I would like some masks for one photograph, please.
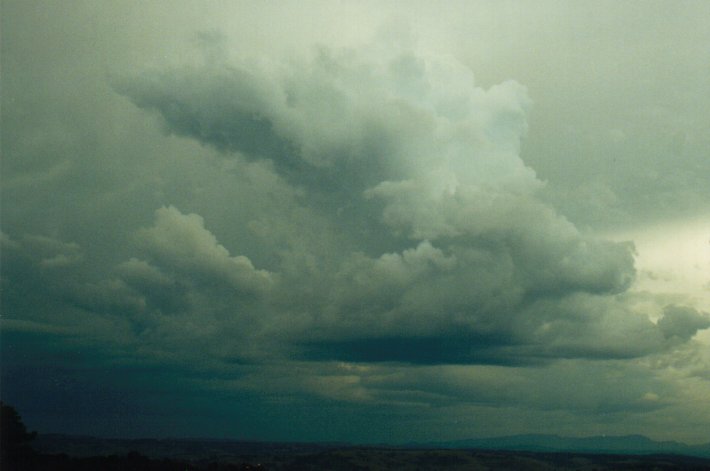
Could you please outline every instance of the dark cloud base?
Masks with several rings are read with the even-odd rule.
[[[336,360],[360,363],[379,362],[401,362],[425,365],[448,364],[480,364],[519,365],[534,362],[531,358],[507,356],[505,352],[508,339],[501,335],[491,336],[474,335],[462,336],[450,335],[452,336],[368,338],[307,345],[303,346],[303,358],[310,360]]]

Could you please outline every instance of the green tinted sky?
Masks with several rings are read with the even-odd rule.
[[[710,57],[710,5],[706,2],[260,2],[2,1],[2,395],[38,430],[114,436],[219,436],[264,439],[382,441],[431,440],[520,433],[599,434],[643,433],[658,439],[705,441],[710,419]]]

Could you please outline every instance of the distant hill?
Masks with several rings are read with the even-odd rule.
[[[408,444],[409,447],[422,448],[469,449],[544,452],[566,452],[620,454],[675,454],[710,458],[710,443],[699,445],[690,445],[673,441],[655,441],[643,435],[639,435],[576,437],[564,437],[556,435],[532,434],[438,442]]]
[[[693,447],[673,442],[655,442],[643,436],[571,438],[548,435],[528,435],[401,446],[381,445],[354,445],[331,443],[290,443],[197,439],[117,439],[39,434],[34,445],[38,453],[30,456],[22,466],[7,467],[7,471],[22,470],[69,469],[78,471],[99,469],[108,470],[140,469],[167,471],[241,471],[250,470],[273,471],[349,471],[356,470],[387,471],[421,469],[432,471],[469,471],[473,469],[514,469],[520,471],[534,470],[605,471],[660,469],[665,470],[710,470],[710,447]]]
[[[227,440],[183,439],[110,439],[47,434],[40,434],[32,445],[39,450],[48,453],[67,453],[74,456],[87,456],[119,454],[135,450],[153,458],[170,457],[191,458],[208,456],[219,457],[252,454],[288,454],[296,450],[303,452],[317,452],[335,448],[353,446],[341,443],[276,443]],[[646,455],[655,454],[670,454],[710,458],[710,443],[699,445],[690,445],[673,441],[655,441],[643,435],[572,437],[538,434],[508,436],[450,441],[409,443],[399,447],[409,449],[463,449],[508,451]]]

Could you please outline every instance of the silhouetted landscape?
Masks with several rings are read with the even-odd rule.
[[[527,470],[647,470],[710,470],[710,445],[693,447],[675,442],[657,442],[641,436],[571,438],[548,435],[527,435],[431,444],[411,444],[399,446],[371,445],[356,445],[337,443],[289,443],[204,439],[113,439],[28,432],[15,408],[2,404],[2,458],[0,462],[3,470],[214,470],[469,470],[504,469]]]

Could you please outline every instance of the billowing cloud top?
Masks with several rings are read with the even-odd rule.
[[[668,348],[673,330],[683,330],[676,338],[686,339],[705,324],[691,315],[666,314],[658,326],[615,296],[626,291],[634,277],[633,245],[588,238],[535,195],[543,184],[519,156],[530,101],[524,87],[511,81],[485,89],[477,86],[470,71],[449,58],[422,57],[407,48],[370,48],[338,52],[322,49],[309,61],[278,64],[252,60],[234,64],[212,60],[201,65],[147,73],[118,81],[116,88],[141,108],[158,112],[169,131],[216,148],[228,159],[268,162],[279,176],[278,185],[294,188],[301,217],[319,220],[335,249],[321,250],[282,225],[264,240],[291,239],[271,273],[256,269],[245,255],[232,257],[205,228],[199,215],[183,215],[174,207],[157,210],[155,226],[140,232],[156,261],[192,277],[212,276],[215,284],[225,279],[225,290],[260,292],[255,330],[266,338],[289,338],[283,353],[301,358],[438,363],[517,363],[557,357],[633,357]],[[311,266],[293,267],[294,260],[311,260]]]

